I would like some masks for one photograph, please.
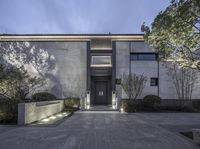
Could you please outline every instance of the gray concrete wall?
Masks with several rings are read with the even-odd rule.
[[[147,81],[144,89],[143,90],[142,94],[139,97],[138,95],[138,99],[142,99],[145,96],[150,94],[157,95],[158,95],[158,86],[150,86],[150,79],[154,77],[158,77],[157,72],[158,65],[156,61],[131,61],[131,72],[136,74],[139,75],[143,74],[143,75],[147,77]]]
[[[159,65],[159,90],[160,94],[159,94],[162,99],[176,99],[178,98],[176,92],[175,88],[172,82],[172,78],[167,74],[167,68],[165,66],[165,62],[160,62]]]
[[[116,78],[121,78],[124,72],[125,74],[129,73],[129,67],[130,51],[133,52],[153,52],[153,51],[146,43],[142,42],[131,42],[131,44],[128,42],[117,42],[116,45]],[[147,77],[147,81],[144,89],[142,93],[138,98],[139,99],[143,98],[145,95],[152,94],[157,95],[158,93],[158,87],[156,86],[150,86],[150,78],[153,77],[158,77],[157,75],[157,71],[158,65],[156,61],[131,61],[130,65],[131,69],[131,72],[139,75],[142,74]],[[121,98],[127,98],[126,94],[125,93],[119,85],[117,85],[116,89],[118,93],[118,97]]]
[[[128,74],[129,72],[129,57],[130,59],[129,51],[130,53],[129,48],[129,42],[116,42],[116,78],[122,78],[123,73],[124,73]],[[123,90],[122,89],[120,85],[116,85],[116,94],[117,98],[125,98],[127,97]]]
[[[167,73],[168,71],[166,67],[166,62],[162,61],[161,61],[159,65],[160,72],[159,79],[159,85],[160,93],[160,97],[162,97],[162,99],[178,99],[178,97],[176,91],[176,90],[172,81],[171,75],[170,77]],[[200,99],[200,91],[199,93],[200,87],[200,77],[197,76],[200,76],[200,73],[197,72],[196,75],[197,78],[195,82],[193,90],[192,99]],[[178,72],[178,69],[177,70]]]
[[[131,45],[131,52],[147,52],[151,53],[152,52],[153,54],[154,50],[154,49],[148,45],[148,44],[144,42],[136,41],[137,42],[132,42]]]
[[[148,79],[145,87],[142,93],[138,98],[139,99],[140,99],[149,94],[158,95],[158,87],[159,87],[159,96],[163,99],[178,99],[177,94],[173,83],[171,78],[167,73],[167,69],[164,64],[166,63],[164,62],[159,62],[159,77],[158,74],[158,63],[155,61],[131,61],[130,65],[131,69],[131,72],[137,74],[141,74],[146,75]],[[154,52],[154,48],[153,50],[147,43],[141,42],[131,42],[131,44],[128,42],[116,42],[116,78],[121,78],[124,72],[125,73],[129,73],[129,65],[130,51],[133,52],[147,52],[149,53]],[[200,84],[200,77],[198,77],[194,88],[193,90],[193,94],[192,99],[199,99],[200,93],[199,94]],[[117,85],[116,89],[118,98],[127,98],[127,97],[125,93],[122,89],[120,85]],[[158,77],[159,79],[159,86],[155,86],[150,86],[150,78],[152,78],[153,77]],[[200,76],[199,73],[196,75]]]
[[[63,100],[57,100],[55,101],[46,101],[40,102],[22,103],[18,104],[18,125],[24,125],[29,124],[33,122],[37,121],[52,115],[61,112],[63,110],[64,106]]]
[[[70,97],[79,97],[84,94],[86,90],[87,58],[87,46],[86,42],[6,42],[1,44],[1,49],[9,52],[14,51],[14,61],[18,57],[22,57],[22,59],[18,59],[14,62],[7,59],[6,60],[19,66],[25,66],[25,67],[31,75],[35,75],[46,79],[46,85],[38,89],[38,92],[45,91],[49,92],[53,94],[59,98]]]

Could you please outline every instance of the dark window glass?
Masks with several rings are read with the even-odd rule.
[[[136,54],[131,54],[131,60],[138,60],[138,55]]]
[[[150,85],[153,86],[158,86],[158,78],[151,78],[150,81]]]
[[[131,60],[148,61],[152,61],[157,60],[157,54],[155,53],[131,53],[131,57],[130,55]]]
[[[156,55],[154,54],[139,54],[139,60],[156,60]]]

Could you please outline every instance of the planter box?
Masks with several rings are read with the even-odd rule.
[[[200,144],[200,129],[192,129],[193,137],[194,142],[195,142],[199,144]]]
[[[29,124],[33,122],[37,121],[52,115],[61,112],[64,108],[64,104],[63,100],[57,100],[55,101],[48,101],[38,102],[22,103],[18,104],[18,125],[24,125]]]

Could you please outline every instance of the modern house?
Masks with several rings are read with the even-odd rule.
[[[124,73],[128,74],[129,73],[142,74],[148,78],[144,89],[142,93],[138,98],[140,99],[149,94],[158,96],[163,99],[177,99],[176,91],[170,77],[168,76],[166,68],[163,63],[158,61],[158,54],[145,42],[142,34],[84,34],[40,35],[8,35],[0,35],[0,50],[4,49],[9,49],[9,51],[15,51],[13,56],[17,56],[20,59],[26,59],[31,62],[23,64],[28,70],[30,72],[35,75],[41,75],[46,78],[47,83],[43,89],[44,90],[49,92],[60,98],[69,97],[80,97],[84,99],[85,108],[88,108],[93,105],[113,105],[114,109],[116,106],[116,100],[127,97],[120,84]],[[200,95],[199,89],[195,86],[192,98],[197,100]],[[41,65],[37,65],[40,63],[41,61]]]

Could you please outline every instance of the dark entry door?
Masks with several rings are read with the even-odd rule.
[[[107,99],[108,97],[107,88],[108,90],[107,85],[108,84],[107,81],[96,81],[95,84],[95,104],[99,105],[103,105],[107,104],[107,100],[108,101]]]

